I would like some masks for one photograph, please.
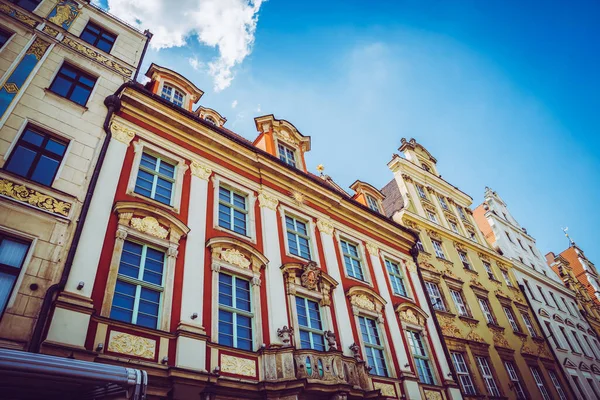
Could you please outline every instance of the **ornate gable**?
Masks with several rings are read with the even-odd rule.
[[[338,282],[321,269],[315,261],[310,261],[304,264],[298,263],[287,263],[281,266],[281,269],[285,279],[287,294],[294,295],[299,292],[304,292],[320,299],[321,306],[329,306],[331,301],[331,291],[338,286]]]
[[[248,244],[238,239],[230,237],[214,237],[207,242],[207,247],[211,248],[213,269],[219,269],[222,264],[242,270],[248,270],[250,273],[259,274],[261,269],[265,268],[268,264],[268,259],[261,253]]]

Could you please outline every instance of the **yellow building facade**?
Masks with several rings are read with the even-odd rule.
[[[437,169],[437,160],[421,145],[413,139],[403,139],[399,150],[403,155],[394,155],[388,166],[394,174],[394,179],[383,188],[385,213],[396,221],[418,232],[420,237],[418,261],[421,278],[443,337],[445,348],[464,396],[475,398],[543,399],[567,398],[568,390],[536,320],[517,284],[509,260],[501,256],[489,246],[475,223],[471,210],[472,198],[442,178]]]

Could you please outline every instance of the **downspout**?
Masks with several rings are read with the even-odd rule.
[[[436,315],[433,306],[431,299],[427,294],[425,283],[422,273],[420,266],[419,268],[418,257],[419,251],[415,243],[415,245],[412,248],[410,253],[417,267],[417,271],[420,283],[425,295],[426,300],[429,307],[433,315],[432,316],[442,347],[445,356],[448,362],[449,367],[452,378],[458,387],[462,395],[462,390],[460,386],[451,356],[449,351],[440,325]],[[419,236],[416,234],[414,234],[416,240],[420,240]],[[441,378],[445,380],[446,376]]]
[[[137,80],[142,62],[143,61],[150,41],[153,36],[153,34],[147,29],[143,32],[146,37],[146,41],[142,52],[141,57],[132,80],[133,82],[137,82]]]
[[[564,381],[567,384],[570,391],[573,399],[579,398],[576,396],[572,386],[555,352],[555,350],[551,345],[550,347],[549,337],[544,330],[536,312],[532,313],[537,324],[540,328],[542,334],[546,342],[551,349],[552,354],[555,362],[559,369]],[[532,310],[536,310],[532,306],[531,302],[527,294],[523,285],[519,283],[519,288],[524,296],[527,302],[528,307]]]

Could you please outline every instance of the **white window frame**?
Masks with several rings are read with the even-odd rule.
[[[478,302],[480,306],[482,313],[483,313],[487,323],[490,324],[496,325],[497,324],[496,319],[493,314],[491,310],[491,307],[488,300],[484,298],[480,297],[478,297]]]
[[[490,263],[486,261],[482,261],[482,263],[487,274],[489,279],[495,281],[497,280],[493,270],[492,267],[491,263]]]
[[[415,185],[418,196],[423,199],[428,199],[426,192],[426,190],[423,185],[416,183]]]
[[[416,374],[418,378],[420,383],[424,384],[435,385],[437,381],[436,374],[431,359],[431,353],[427,342],[427,338],[423,331],[409,328],[410,329],[404,329],[407,337],[406,338],[410,352],[413,358],[413,362],[417,365],[417,359],[424,360],[428,367],[432,378],[433,382],[426,382],[422,380],[417,368]],[[417,347],[415,342],[417,337],[420,341],[422,348],[423,346],[424,355],[419,354],[415,354],[415,347]]]
[[[301,213],[282,204],[280,204],[278,208],[279,213],[282,226],[285,246],[285,251],[287,256],[306,262],[307,259],[304,258],[291,253],[289,249],[289,244],[287,234],[287,227],[285,217],[288,216],[298,220],[306,224],[309,240],[309,245],[311,256],[311,260],[317,262],[320,266],[320,259],[318,250],[314,238],[314,234],[316,231],[316,224],[313,218],[305,214]]]
[[[426,252],[426,251],[420,238],[418,241],[417,239],[416,245],[418,250],[422,252]]]
[[[445,198],[443,196],[439,195],[437,196],[438,200],[438,201],[442,209],[445,210],[450,211],[450,209]]]
[[[131,196],[142,199],[148,202],[161,207],[170,209],[176,213],[180,212],[182,193],[184,175],[188,168],[184,158],[178,156],[142,139],[138,139],[133,143],[135,156],[131,168],[126,193]],[[175,164],[175,179],[172,191],[171,204],[166,204],[135,192],[136,183],[142,157],[144,152]]]
[[[1,232],[8,236],[12,236],[18,239],[30,242],[28,250],[24,258],[23,263],[16,280],[14,286],[5,306],[4,313],[13,306],[15,302],[25,275],[34,253],[38,241],[38,237],[3,226],[0,229]]]
[[[469,370],[463,353],[459,352],[450,352],[451,356],[458,378],[460,384],[463,391],[466,395],[477,395],[477,390],[475,386]]]
[[[372,210],[377,212],[381,213],[381,208],[379,204],[379,201],[372,196],[367,193],[365,193],[365,197],[367,202],[368,207]]]
[[[277,158],[281,161],[283,161],[286,165],[298,168],[298,153],[297,149],[281,141],[277,141],[276,145],[277,151]],[[293,156],[293,165],[289,162],[290,160],[287,153],[283,154],[284,160],[281,159],[281,155],[282,157],[280,146],[285,150],[289,151]]]
[[[363,240],[358,239],[358,238],[344,232],[340,232],[336,230],[335,234],[337,240],[341,264],[344,274],[348,278],[354,280],[365,283],[372,288],[372,278],[369,269],[367,259],[367,252],[366,252]],[[344,254],[341,241],[345,241],[356,246],[360,257],[362,271],[364,280],[360,280],[359,278],[354,278],[348,274],[344,259]]]
[[[489,364],[488,358],[483,356],[476,356],[476,361],[479,367],[480,372],[485,384],[488,394],[492,396],[501,396],[501,393],[496,382],[491,368]]]
[[[180,88],[180,86],[167,79],[162,78],[157,92],[158,96],[170,102],[171,103],[184,109],[187,109],[188,99],[188,93]],[[173,97],[176,90],[183,94],[183,105],[179,106],[173,102]],[[173,89],[170,100],[162,96],[164,85],[166,85]]]
[[[538,337],[538,335],[529,316],[529,314],[522,312],[521,311],[521,315],[525,325],[527,329],[532,337]]]
[[[433,239],[431,239],[432,245],[433,246],[436,257],[446,260],[447,260],[443,247],[443,243],[444,242]]]
[[[516,394],[518,400],[526,400],[527,396],[520,380],[517,372],[516,367],[513,361],[505,360],[504,363],[505,368],[509,376],[510,381],[512,382],[513,388]]]
[[[318,335],[324,338],[323,339],[324,351],[328,351],[327,342],[323,333],[328,329],[327,316],[323,306],[321,306],[319,300],[297,293],[294,296],[294,306],[295,320],[297,328],[297,348],[302,350],[301,344],[300,331],[304,331],[309,333],[309,335],[311,346],[310,348],[316,351],[313,346],[313,335]],[[309,326],[307,327],[301,327],[298,316],[297,309],[297,302],[299,298],[303,299],[307,310],[307,320],[310,321],[310,317],[308,311],[308,300],[317,303],[319,310],[319,314],[322,330],[317,329]]]
[[[514,332],[521,332],[521,329],[519,325],[516,320],[516,318],[512,309],[506,306],[503,306],[503,310],[506,316],[508,321]]]
[[[240,279],[248,282],[250,299],[250,312],[238,308],[234,306],[221,305],[219,301],[220,285],[219,279],[217,281],[216,301],[218,309],[217,314],[217,318],[214,323],[217,325],[217,334],[215,338],[220,345],[245,351],[253,351],[256,346],[254,341],[256,336],[255,332],[256,326],[254,322],[255,317],[255,313],[251,311],[255,310],[254,303],[255,301],[253,296],[254,294],[252,280],[245,276],[241,276],[237,274],[231,273],[228,270],[223,272],[219,272],[219,278],[221,273],[232,277],[232,296],[233,304],[235,304],[236,298],[236,292],[237,288],[236,281]],[[219,328],[218,330],[219,320],[218,316],[221,310],[223,310],[231,313],[233,317],[232,319],[233,331],[232,335],[233,337],[233,346],[229,346],[219,343]],[[242,349],[237,346],[237,341],[238,339],[236,330],[237,326],[237,318],[238,314],[244,316],[250,319],[251,329],[252,329],[251,346],[251,350]]]
[[[256,219],[255,208],[256,198],[255,191],[218,174],[213,174],[212,181],[214,190],[213,191],[213,228],[219,231],[226,232],[234,236],[253,243],[256,244]],[[220,226],[219,223],[219,189],[222,185],[226,188],[246,197],[248,210],[246,224],[247,235],[244,235]]]
[[[429,220],[434,223],[439,224],[438,219],[436,213],[429,210],[426,210],[427,215]]]
[[[460,229],[456,223],[452,221],[449,220],[448,222],[450,226],[452,231],[455,233],[460,234]]]
[[[473,266],[470,261],[466,252],[459,250],[457,250],[459,257],[462,263],[464,268],[472,271],[474,270]]]
[[[400,297],[410,298],[407,282],[407,275],[404,269],[404,263],[394,260],[389,257],[383,257],[385,270],[388,276],[389,281],[392,288],[392,294]],[[405,293],[403,294],[396,292],[394,284],[394,278],[399,279]],[[397,267],[398,273],[395,272],[391,273],[388,267],[388,262]]]
[[[170,162],[162,157],[152,154],[148,152],[143,152],[142,157],[142,161],[144,154],[153,157],[157,160],[156,168],[158,168],[159,170],[151,170],[152,172],[144,171],[153,175],[153,179],[150,196],[146,196],[146,197],[171,207],[175,190],[176,179],[177,171],[177,165]],[[161,202],[155,198],[158,185],[158,177],[171,183],[171,194],[168,203]],[[160,173],[160,167],[163,163],[169,165],[173,165],[173,178],[163,175]],[[141,163],[138,170],[138,176],[136,180],[136,187],[134,190],[137,188],[137,181],[139,178],[139,173],[142,169]],[[138,194],[144,196],[143,194],[136,192]],[[150,168],[146,169],[150,170]]]
[[[544,400],[551,400],[551,398],[545,385],[541,375],[541,372],[537,366],[530,366],[530,370],[540,393],[541,393]]]
[[[367,359],[367,348],[375,348],[381,350],[384,357],[384,359],[387,375],[381,375],[373,374],[373,376],[392,377],[396,375],[393,367],[393,363],[389,363],[391,359],[385,336],[386,333],[382,318],[376,317],[368,313],[361,312],[354,317],[361,346],[366,361]],[[368,345],[364,342],[363,335],[360,326],[360,318],[363,318],[375,321],[375,324],[381,344],[379,346],[370,344]],[[376,366],[369,365],[375,370]]]
[[[447,311],[446,305],[438,283],[431,282],[429,281],[425,281],[425,288],[431,300],[432,306],[434,310],[441,311]],[[438,308],[436,308],[436,304],[442,305]],[[433,302],[435,298],[436,302]]]
[[[509,272],[501,268],[501,272],[506,284],[507,284],[508,287],[513,287],[513,284],[510,278]]]
[[[461,290],[454,289],[450,288],[450,293],[459,316],[470,317],[472,316],[467,306],[463,295]]]

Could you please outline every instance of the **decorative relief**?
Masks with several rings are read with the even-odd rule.
[[[444,336],[463,339],[461,331],[454,323],[454,319],[445,315],[437,314],[437,318],[438,320]]]
[[[212,169],[205,165],[193,160],[190,165],[192,175],[204,180],[208,180],[210,176],[212,173]]]
[[[415,311],[409,308],[410,309],[403,310],[399,312],[399,319],[405,322],[415,325],[421,326],[425,326],[425,319]]]
[[[302,286],[310,290],[314,290],[317,289],[320,279],[321,270],[317,266],[316,262],[310,260],[304,267],[304,271],[300,277]]]
[[[79,8],[78,4],[73,1],[69,0],[64,0],[57,3],[57,4],[48,15],[48,21],[62,27],[63,29],[68,30],[72,24],[79,14]]]
[[[378,389],[381,391],[381,395],[388,397],[396,398],[397,397],[394,385],[392,384],[375,381],[373,381],[373,385],[374,389]]]
[[[459,251],[467,253],[467,248],[462,244],[458,242],[454,242],[455,248]]]
[[[362,294],[360,294],[352,296],[351,300],[351,304],[358,307],[366,310],[373,311],[375,310],[375,305],[366,295]]]
[[[493,333],[493,341],[495,346],[498,347],[507,348],[511,348],[510,344],[508,342],[505,338],[502,332],[494,330]]]
[[[427,231],[428,236],[436,240],[442,240],[441,235],[436,231],[429,229]]]
[[[487,254],[479,252],[478,254],[479,258],[487,262],[490,262],[490,258]]]
[[[329,220],[327,220],[319,218],[317,221],[317,226],[320,232],[330,235],[332,235],[334,230],[334,228],[333,223]]]
[[[221,364],[220,366],[221,372],[251,377],[256,377],[256,364],[255,360],[237,357],[226,354],[221,354]]]
[[[15,8],[3,3],[0,3],[0,12],[10,16],[22,22],[31,27],[34,27],[38,25],[38,22],[34,19],[28,16],[27,14],[20,11]]]
[[[71,203],[61,201],[51,196],[42,194],[36,190],[27,187],[27,186],[18,184],[5,179],[0,179],[0,194],[11,198],[18,201],[23,202],[43,210],[66,217],[68,217],[72,206]]]
[[[290,327],[286,326],[281,327],[283,328],[278,328],[277,331],[277,336],[282,340],[284,347],[286,347],[290,346],[291,338],[292,333],[293,335],[293,329],[290,325]]]
[[[424,391],[425,395],[425,399],[428,400],[443,400],[442,394],[441,393],[437,391],[432,391],[426,390]]]
[[[19,87],[14,83],[10,82],[8,82],[4,84],[3,88],[10,94],[15,94],[19,91]]]
[[[275,132],[275,135],[280,139],[290,144],[297,146],[298,142],[295,137],[286,130],[284,129],[280,129]]]
[[[419,232],[420,230],[420,228],[415,222],[411,221],[404,221],[405,225],[411,229],[416,231]]]
[[[38,37],[34,41],[27,51],[26,55],[32,54],[39,62],[43,56],[50,45],[51,44],[44,41]]]
[[[277,209],[278,201],[275,197],[265,193],[266,192],[260,192],[258,196],[259,203],[260,207],[265,207],[272,210],[276,210]]]
[[[133,71],[132,70],[121,65],[96,51],[91,48],[80,43],[70,38],[65,37],[62,42],[63,43],[74,50],[104,65],[110,68],[127,77],[131,76]]]
[[[59,31],[47,25],[45,25],[42,30],[45,33],[53,37],[56,37],[59,33]]]
[[[111,331],[107,351],[122,354],[150,359],[154,359],[156,352],[156,341],[148,338],[133,335],[116,331]]]
[[[297,206],[303,205],[305,203],[306,199],[304,194],[299,191],[295,190],[291,192],[291,195],[292,199]]]
[[[402,174],[402,177],[405,181],[410,183],[413,182],[413,181],[412,177],[406,174]]]
[[[152,236],[164,239],[168,236],[168,230],[161,226],[156,218],[149,216],[142,218],[132,218],[130,222],[131,226],[135,229],[141,232],[146,233]]]
[[[403,260],[407,270],[411,273],[416,273],[417,271],[417,267],[415,263],[411,260]]]
[[[133,130],[129,129],[122,125],[117,122],[113,121],[111,124],[111,131],[114,138],[119,141],[127,145],[132,141],[135,136],[135,132]]]
[[[231,264],[242,268],[249,269],[252,262],[246,258],[239,250],[233,248],[229,248],[220,252],[220,258],[225,261]]]
[[[371,242],[367,242],[366,245],[368,252],[371,256],[373,256],[377,257],[379,254],[379,250],[378,246],[375,243]]]

